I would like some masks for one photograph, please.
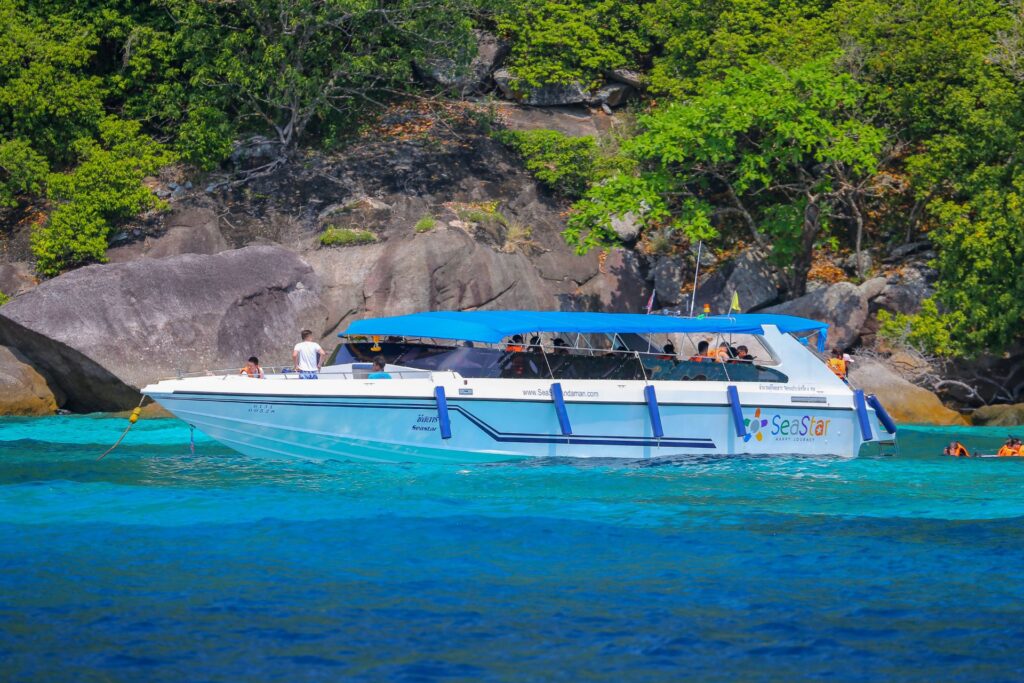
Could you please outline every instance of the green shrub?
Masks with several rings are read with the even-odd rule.
[[[322,246],[348,246],[372,243],[376,241],[376,235],[368,230],[332,227],[327,228],[321,235],[320,240]]]
[[[29,142],[23,139],[13,140],[0,140],[0,206],[15,206],[17,203],[16,196],[26,194],[40,194],[49,169],[47,159],[33,149]]]
[[[416,233],[423,233],[428,232],[434,229],[438,222],[433,216],[427,215],[424,216],[415,224],[414,229]]]
[[[176,147],[182,159],[206,171],[215,169],[231,153],[234,131],[226,115],[219,110],[209,107],[196,107],[190,111],[187,118],[179,128]]]
[[[526,131],[502,131],[495,134],[497,139],[514,150],[523,158],[526,167],[536,179],[556,193],[572,198],[578,198],[584,193],[593,174],[598,151],[596,141],[591,137],[570,137],[554,130],[541,129]]]
[[[0,306],[2,306],[10,301],[10,297],[6,294],[4,292],[0,291]]]
[[[138,122],[124,120],[111,116],[100,122],[99,141],[89,138],[79,139],[73,147],[81,163],[70,172],[50,174],[47,183],[49,198],[58,205],[46,223],[34,230],[31,239],[31,248],[37,260],[36,269],[42,276],[55,276],[65,269],[94,261],[103,261],[111,222],[137,215],[142,212],[167,207],[142,182],[145,177],[156,173],[160,167],[174,160],[174,156],[162,145],[140,132],[141,126]]]

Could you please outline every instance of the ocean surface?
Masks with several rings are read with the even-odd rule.
[[[251,460],[198,436],[191,453],[188,427],[175,420],[141,420],[112,455],[96,461],[128,423],[107,415],[0,420],[0,681],[791,681],[1018,681],[1024,678],[1024,459],[946,459],[936,454],[953,435],[975,450],[992,450],[1011,431],[1024,437],[1024,430],[904,428],[899,453],[846,460],[781,456],[649,463],[547,461],[483,466],[319,464]]]

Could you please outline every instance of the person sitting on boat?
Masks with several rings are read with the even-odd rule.
[[[327,355],[323,348],[316,342],[312,340],[313,334],[311,330],[306,329],[301,332],[301,342],[295,345],[293,352],[294,369],[299,373],[299,379],[317,379],[319,371]]]
[[[848,371],[848,363],[853,361],[839,348],[837,347],[832,349],[832,356],[827,360],[827,364],[830,370],[838,376],[842,380],[848,383],[847,377]]]
[[[254,378],[259,378],[261,379],[265,377],[264,372],[259,364],[259,358],[252,356],[248,358],[246,366],[241,369],[239,374]]]
[[[728,343],[723,341],[719,345],[715,353],[715,361],[722,363],[730,363],[737,355],[736,349],[730,347]]]
[[[676,357],[676,353],[675,348],[673,343],[669,342],[663,346],[663,353],[657,356],[658,359],[667,360],[674,360]]]
[[[752,363],[755,359],[755,357],[749,353],[748,347],[744,345],[740,345],[736,347],[737,356],[736,354],[736,360],[739,362],[745,362]]]
[[[535,335],[530,338],[528,350],[535,352],[540,351],[541,343],[541,339],[539,335]]]
[[[568,345],[563,339],[559,338],[554,338],[552,341],[552,346],[553,344],[555,354],[568,354]]]
[[[712,362],[715,360],[714,356],[709,355],[709,341],[703,340],[697,344],[697,355],[689,357],[689,360],[693,362]]]
[[[520,352],[524,351],[523,337],[519,334],[515,334],[512,338],[511,343],[506,346],[506,352]]]
[[[960,441],[952,441],[948,446],[943,449],[943,455],[958,457],[969,457],[970,455],[966,447]]]
[[[371,371],[367,376],[368,379],[391,379],[392,375],[385,371],[386,361],[382,355],[378,355],[373,358]]]

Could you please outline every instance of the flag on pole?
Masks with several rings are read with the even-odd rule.
[[[734,291],[732,297],[730,309],[732,311],[740,312],[741,309],[738,296],[738,292]]]
[[[651,314],[655,301],[656,292],[652,288],[652,292],[647,303],[646,308],[646,313]]]

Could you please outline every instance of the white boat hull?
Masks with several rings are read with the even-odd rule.
[[[849,392],[803,387],[800,395],[759,390],[757,385],[739,388],[743,429],[739,429],[727,396],[727,385],[716,382],[653,382],[663,434],[656,437],[653,414],[644,394],[645,382],[562,381],[567,425],[561,422],[547,382],[532,380],[465,379],[453,373],[435,373],[425,380],[292,379],[202,378],[163,381],[143,391],[184,421],[231,448],[250,456],[390,462],[433,462],[472,463],[543,457],[642,459],[686,455],[802,454],[854,457],[866,440]],[[438,385],[444,389],[451,437],[442,437],[443,416],[434,392]],[[873,440],[890,439],[872,410],[866,409]]]

